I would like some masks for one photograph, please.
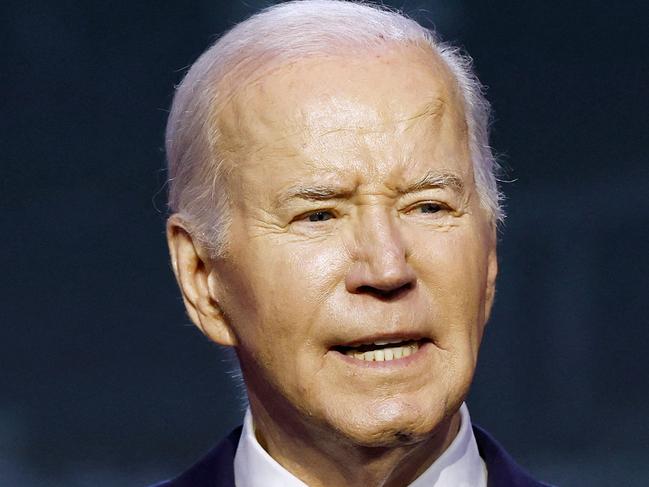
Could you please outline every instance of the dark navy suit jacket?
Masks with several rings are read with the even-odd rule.
[[[162,482],[151,487],[235,487],[234,478],[234,458],[241,433],[241,427],[238,427],[225,439],[210,451],[200,460],[186,471],[174,479]],[[536,481],[529,476],[487,432],[474,425],[473,429],[480,454],[487,467],[488,473],[488,487],[551,487],[546,484]]]

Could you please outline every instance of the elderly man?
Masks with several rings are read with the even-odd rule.
[[[501,214],[493,160],[487,141],[488,106],[466,59],[415,22],[396,13],[347,1],[309,0],[276,5],[232,28],[192,66],[176,93],[167,129],[171,215],[166,228],[173,267],[190,318],[211,341],[236,350],[250,403],[243,424],[191,469],[161,486],[284,486],[537,486],[483,430],[473,427],[464,401],[472,381],[482,335],[493,301],[497,270],[496,227]]]

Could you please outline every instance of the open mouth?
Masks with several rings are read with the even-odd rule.
[[[390,361],[405,358],[417,352],[429,340],[425,339],[417,340],[400,340],[380,341],[352,346],[336,346],[332,349],[357,360],[368,361]]]

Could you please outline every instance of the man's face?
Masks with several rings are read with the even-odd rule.
[[[253,407],[257,402],[271,411],[289,410],[298,417],[364,445],[382,445],[425,437],[457,410],[469,390],[484,326],[491,305],[496,268],[494,228],[476,193],[462,108],[450,75],[432,53],[416,48],[399,48],[362,57],[315,58],[284,66],[239,89],[216,122],[223,135],[221,149],[230,155],[233,168],[225,184],[232,203],[232,222],[228,235],[229,251],[216,261],[210,278],[215,297],[238,340],[238,352]]]

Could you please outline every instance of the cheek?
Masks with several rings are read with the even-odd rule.
[[[441,297],[455,299],[466,306],[484,300],[487,269],[487,257],[486,244],[473,232],[460,228],[456,228],[446,232],[440,232],[429,238],[420,242],[417,265],[423,280],[439,291]],[[458,306],[457,310],[462,310],[465,306]]]
[[[323,303],[345,279],[341,279],[343,266],[340,258],[341,252],[332,247],[311,245],[302,242],[269,245],[260,248],[253,248],[239,259],[248,265],[235,270],[233,278],[238,284],[232,287],[233,297],[234,324],[241,332],[243,341],[261,353],[263,348],[271,361],[272,352],[281,347],[294,351],[293,356],[313,342],[314,326],[321,321],[320,314],[324,312]],[[286,361],[285,354],[281,352],[279,361]]]
[[[317,312],[323,302],[344,280],[346,264],[345,255],[336,238],[318,240],[293,242],[274,246],[268,256],[268,271],[276,288],[274,306],[289,306],[293,308],[292,312],[307,319]]]
[[[484,322],[484,306],[486,297],[487,259],[486,244],[473,234],[461,228],[456,228],[450,231],[436,234],[422,243],[420,250],[416,255],[417,261],[413,263],[417,268],[417,272],[425,289],[430,297],[431,314],[436,317],[439,328],[440,345],[444,347],[459,347],[469,345],[476,351],[479,343]]]

